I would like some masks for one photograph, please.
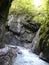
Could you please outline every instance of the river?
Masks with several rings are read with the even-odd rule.
[[[39,56],[29,51],[30,50],[23,47],[17,46],[17,47],[21,52],[21,54],[17,54],[17,58],[16,56],[13,62],[13,65],[49,65],[49,63],[46,62],[40,59]]]

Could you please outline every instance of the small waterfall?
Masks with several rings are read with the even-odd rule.
[[[17,23],[18,23],[17,26],[17,31],[20,32],[21,30],[21,26],[20,21],[21,23],[21,18],[18,18]]]

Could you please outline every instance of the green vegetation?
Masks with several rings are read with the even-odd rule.
[[[24,15],[26,19],[34,16],[35,15],[35,11],[34,7],[33,2],[32,0],[14,0],[10,9],[10,12],[8,13],[11,13],[15,11],[16,12],[15,15],[19,16],[20,15]]]
[[[43,52],[45,55],[46,56],[49,55],[48,51],[49,53],[49,0],[47,2],[47,17],[45,23],[43,24],[42,25],[39,31],[40,31],[39,34],[39,42],[40,50],[43,51]],[[48,59],[49,56],[47,57]],[[47,53],[45,53],[45,52],[46,52]]]
[[[10,12],[15,11],[19,14],[21,13],[24,14],[22,13],[26,14],[24,13],[29,13],[33,14],[35,12],[34,7],[32,0],[14,0],[11,7]]]
[[[27,18],[31,16],[32,20],[36,21],[34,22],[44,23],[45,23],[45,22],[47,15],[47,9],[46,4],[47,0],[42,0],[42,5],[40,7],[36,8],[34,2],[34,0],[14,0],[10,9],[10,12],[8,13],[11,13],[15,11],[16,12],[15,15],[17,15],[24,14],[22,15],[26,16],[26,18]]]

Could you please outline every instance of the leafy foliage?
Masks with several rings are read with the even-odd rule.
[[[35,12],[34,6],[32,0],[14,0],[11,7],[10,12],[14,10],[19,14],[21,13],[24,14],[22,13],[26,14],[24,13],[28,14],[26,13],[33,14],[34,13],[35,15],[34,11]]]
[[[31,20],[34,20],[36,22],[43,23],[41,24],[45,23],[45,22],[47,15],[47,0],[42,0],[43,4],[42,2],[42,6],[38,7],[38,11],[36,8],[34,2],[34,0],[14,0],[12,3],[12,5],[10,9],[10,10],[9,14],[10,13],[14,11],[16,11],[16,15],[24,14],[26,17],[26,18],[31,16],[35,16],[31,18],[33,19]]]

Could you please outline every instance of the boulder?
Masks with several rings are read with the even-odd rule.
[[[18,44],[18,40],[16,39],[15,34],[14,36],[12,32],[6,32],[5,34],[4,43],[7,44],[17,45]]]
[[[21,35],[21,41],[24,42],[31,43],[34,37],[34,34],[33,33],[29,33],[25,31],[24,34]]]
[[[17,57],[17,51],[16,53],[17,48],[15,48],[15,49],[10,47],[7,45],[5,45],[5,48],[0,49],[0,64],[5,65],[12,65],[13,61],[13,60],[15,57],[16,55]]]

